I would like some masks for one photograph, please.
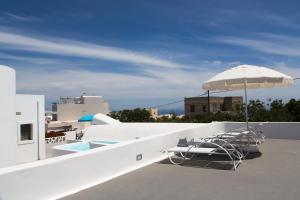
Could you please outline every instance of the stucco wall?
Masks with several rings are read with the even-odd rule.
[[[295,139],[300,140],[300,123],[298,122],[262,122],[263,125],[258,128],[263,131],[264,135],[268,138],[273,139]],[[245,127],[245,123],[243,122],[218,122],[224,125],[224,129],[225,131],[229,131],[236,128]],[[258,124],[258,122],[250,122],[249,124],[250,126],[254,126]]]
[[[176,145],[180,137],[193,137],[200,134],[207,134],[210,124],[198,124],[198,128],[183,128],[168,132],[163,132],[159,134],[131,141],[125,141],[118,144],[105,147],[102,147],[85,152],[67,155],[27,164],[25,164],[0,170],[0,192],[4,199],[28,199],[32,200],[37,199],[54,199],[76,192],[80,190],[105,181],[128,172],[166,158],[165,150]],[[136,159],[137,154],[142,154],[142,160],[138,161]]]
[[[0,102],[0,123],[1,127],[0,134],[0,168],[2,167],[14,165],[20,163],[33,161],[38,159],[38,156],[41,159],[45,157],[44,120],[44,96],[24,95],[16,95],[16,78],[15,69],[0,65],[0,95],[1,93]],[[20,145],[19,142],[19,122],[32,122],[34,127],[33,132],[33,142],[31,143]],[[38,151],[38,146],[40,146],[40,151]],[[39,140],[37,139],[39,134]]]
[[[15,120],[16,111],[15,110],[15,96],[16,92],[15,77],[15,71],[11,68],[4,66],[0,65],[0,95],[1,93],[0,100],[0,128],[1,126],[0,133],[0,168],[6,166],[15,164],[15,141],[17,140]]]
[[[82,139],[85,140],[108,140],[123,141],[134,140],[137,138],[141,139],[142,138],[157,135],[166,132],[174,131],[179,130],[183,128],[188,128],[199,127],[199,124],[185,123],[119,123],[121,124],[107,125],[94,125],[87,128],[85,133]]]
[[[44,96],[34,95],[16,95],[16,110],[19,114],[16,117],[16,126],[19,127],[23,123],[29,123],[33,125],[33,141],[25,143],[20,142],[20,134],[19,129],[16,133],[18,136],[16,142],[16,146],[15,144],[17,150],[16,154],[17,158],[16,159],[16,163],[32,162],[36,160],[45,158],[45,131],[44,108]]]
[[[109,112],[108,107],[107,109],[107,104],[102,97],[83,97],[84,99],[84,103],[82,104],[57,104],[57,120],[60,121],[66,121],[77,120],[81,117],[88,114],[92,114],[101,113],[108,114]]]
[[[242,123],[227,123],[217,122],[208,124],[191,124],[190,126],[183,124],[181,128],[178,124],[174,125],[170,124],[169,125],[171,131],[167,131],[167,126],[159,124],[158,126],[140,123],[138,126],[145,126],[145,133],[144,137],[133,140],[126,140],[126,137],[121,143],[92,150],[39,161],[7,168],[0,169],[0,192],[4,199],[28,199],[32,200],[37,199],[55,199],[81,190],[111,179],[139,168],[161,160],[167,156],[164,150],[168,149],[176,145],[179,139],[184,137],[193,138],[203,137],[222,132],[226,129],[230,129],[245,125]],[[278,123],[269,123],[267,136],[285,139],[293,139],[297,134],[297,130],[300,125],[300,123],[293,123],[294,131],[289,135],[287,134],[291,129],[287,122],[280,125],[287,128],[285,131],[278,130]],[[123,134],[130,133],[132,137],[137,134],[130,126],[124,127]],[[142,153],[142,160],[137,161],[136,156]],[[113,138],[114,129],[111,127],[110,132]],[[152,127],[154,135],[150,135]],[[136,130],[142,130],[140,127]],[[116,136],[115,138],[123,139]]]

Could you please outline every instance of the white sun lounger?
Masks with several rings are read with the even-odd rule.
[[[259,145],[265,142],[265,136],[261,130],[258,130],[258,126],[259,127],[264,125],[260,123],[253,127],[250,126],[247,128],[244,127],[236,129],[220,134],[216,135],[218,136],[229,137],[227,138],[233,137],[237,137],[241,135],[246,136],[248,136],[253,140]]]
[[[191,146],[193,147],[175,147],[168,150],[168,152],[179,152],[186,153],[184,152],[190,153],[207,154],[212,153],[218,149],[216,148],[202,148]]]
[[[248,129],[242,128],[236,129],[223,133],[219,134],[215,136],[214,137],[229,141],[231,143],[237,148],[241,150],[245,155],[245,156],[252,152],[258,152],[259,150],[259,146],[263,143],[265,142],[265,137],[262,132],[257,129],[257,128],[263,124],[259,124],[254,127],[249,127]]]
[[[167,150],[168,156],[171,163],[178,165],[183,164],[186,159],[190,159],[196,154],[217,155],[227,155],[230,159],[233,166],[233,169],[236,170],[236,169],[241,162],[242,156],[232,145],[231,147],[233,148],[228,149],[216,143],[207,141],[203,141],[201,142],[197,142],[193,145],[191,145],[184,147],[179,147],[179,146],[171,148],[172,149]],[[174,161],[173,154],[177,154],[178,153],[182,156],[179,158],[179,162]],[[207,144],[212,146],[214,147],[202,147],[200,146],[205,144]],[[235,160],[236,157],[239,160]],[[188,155],[192,155],[191,154],[193,155],[189,157]]]

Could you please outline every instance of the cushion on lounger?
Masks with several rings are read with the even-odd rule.
[[[186,138],[182,138],[184,139],[179,139],[177,146],[180,147],[188,147],[188,143]]]

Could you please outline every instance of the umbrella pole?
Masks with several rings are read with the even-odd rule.
[[[248,109],[247,105],[248,107],[247,93],[246,80],[244,82],[245,99],[245,115],[246,121],[247,131],[249,129],[248,120]]]

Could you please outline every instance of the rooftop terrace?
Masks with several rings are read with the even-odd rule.
[[[166,151],[177,145],[179,139],[184,138],[188,139],[206,137],[244,127],[245,123],[233,122],[215,122],[206,124],[158,123],[125,123],[113,125],[95,126],[85,132],[84,140],[101,141],[118,141],[119,143],[47,159],[0,169],[0,199],[21,199],[25,200],[44,199],[112,199],[116,200],[121,199],[139,200],[148,199],[232,199],[299,199],[300,173],[298,173],[300,164],[300,123],[286,122],[271,122],[264,123],[258,128],[265,134],[268,139],[260,148],[261,154],[257,154],[240,165],[236,171],[230,170],[232,166],[221,161],[227,157],[213,157],[215,162],[207,162],[209,156],[203,156],[192,162],[188,162],[183,166],[175,166],[166,161],[167,156]],[[250,123],[253,127],[259,123]]]
[[[261,146],[261,155],[257,155],[243,162],[236,171],[224,170],[227,166],[215,163],[208,164],[207,162],[202,160],[189,163],[183,166],[175,166],[166,161],[162,161],[126,174],[119,177],[66,197],[61,200],[87,199],[91,200],[95,199],[134,200],[160,200],[165,199],[180,200],[184,199],[195,200],[203,199],[244,200],[268,199],[279,200],[285,199],[294,200],[299,199],[300,195],[300,175],[299,171],[300,161],[300,140],[268,139],[265,144]]]

